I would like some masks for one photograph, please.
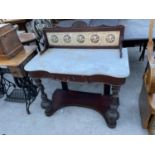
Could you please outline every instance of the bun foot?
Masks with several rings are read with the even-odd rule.
[[[109,128],[115,128],[117,124],[117,121],[119,117],[119,113],[117,112],[115,112],[109,109],[105,114],[105,120]]]
[[[48,116],[52,116],[55,112],[56,110],[51,106],[49,107],[45,110],[45,115]]]

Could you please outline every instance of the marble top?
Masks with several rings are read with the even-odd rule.
[[[61,74],[82,75],[88,76],[99,75],[106,75],[114,77],[123,78],[129,76],[129,70],[128,53],[127,48],[123,48],[122,50],[123,56],[124,57],[120,58],[120,54],[118,49],[79,49],[49,48],[44,54],[35,56],[31,61],[26,64],[25,69],[25,70],[29,72],[38,71],[45,71],[51,73]]]

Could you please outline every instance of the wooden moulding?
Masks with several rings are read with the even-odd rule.
[[[0,58],[3,59],[9,59],[13,57],[17,54],[24,49],[22,43],[20,41],[16,32],[16,29],[14,28],[9,24],[2,24],[0,27]]]
[[[73,81],[76,82],[95,82],[93,81],[98,82],[103,82],[107,84],[120,85],[124,84],[125,82],[125,78],[117,78],[109,76],[103,75],[99,75],[87,76],[77,75],[73,75],[61,74],[49,73],[45,71],[33,71],[31,72],[30,70],[29,74],[31,77],[36,78],[51,78],[57,80],[59,80],[65,82]]]

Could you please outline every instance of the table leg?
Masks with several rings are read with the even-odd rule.
[[[4,87],[2,82],[2,78],[0,76],[0,97],[1,99],[4,95]]]
[[[104,95],[110,95],[110,85],[106,84],[104,84]]]
[[[147,44],[144,44],[143,47],[141,54],[139,58],[139,62],[140,61],[142,60],[143,62],[145,55],[145,51],[147,47]]]
[[[45,90],[45,89],[42,83],[41,79],[34,79],[35,82],[39,89],[40,89],[41,93],[41,99],[42,99],[41,103],[41,107],[45,109],[49,107],[51,105],[52,101],[48,99],[47,95],[44,90]]]
[[[120,86],[112,86],[112,103],[111,103],[109,108],[105,114],[105,119],[107,123],[107,125],[111,128],[115,128],[117,123],[118,117],[119,119],[119,114],[117,110],[119,105],[119,94]]]
[[[62,88],[64,90],[68,90],[68,86],[67,82],[61,82]]]

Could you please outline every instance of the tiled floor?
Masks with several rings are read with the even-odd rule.
[[[126,134],[147,134],[146,130],[142,128],[141,123],[139,110],[138,103],[138,99],[141,87],[142,81],[142,77],[144,70],[146,62],[139,62],[138,59],[140,54],[137,48],[129,48],[130,67],[131,73],[126,82],[121,89],[120,96],[120,107],[119,105],[120,118],[118,121],[117,128],[113,129],[108,128],[104,120],[100,114],[95,111],[89,109],[77,107],[67,107],[58,111],[51,117],[47,117],[44,115],[44,111],[40,106],[40,97],[39,95],[30,108],[32,114],[28,116],[25,110],[25,104],[5,102],[4,98],[0,99],[0,134],[119,134],[117,135]],[[86,91],[97,92],[101,92],[103,88],[102,89],[102,84],[85,84],[69,83],[69,87],[73,89]],[[47,79],[44,79],[43,82],[46,88],[47,93],[50,99],[55,88],[61,87],[60,82]]]

